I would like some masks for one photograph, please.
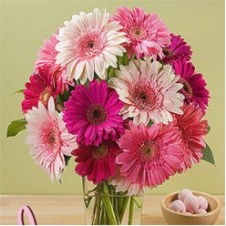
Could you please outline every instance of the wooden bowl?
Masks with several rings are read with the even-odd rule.
[[[207,213],[205,214],[189,214],[176,212],[168,208],[168,205],[173,201],[177,199],[178,199],[178,192],[171,193],[166,196],[165,197],[161,202],[161,207],[162,213],[164,217],[168,224],[175,225],[210,225],[214,224],[219,216],[221,207],[221,203],[213,196],[204,192],[192,191],[194,195],[198,196],[202,196],[206,198],[208,202],[208,206]]]

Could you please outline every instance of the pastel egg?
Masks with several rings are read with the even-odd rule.
[[[168,207],[172,210],[177,212],[184,213],[185,213],[186,209],[185,204],[180,200],[176,200],[172,202],[171,202]]]
[[[199,207],[199,202],[197,197],[193,195],[190,195],[186,197],[184,201],[184,203],[186,207],[186,211],[193,213],[196,213],[198,211]]]
[[[208,212],[204,209],[198,209],[196,213],[199,214],[206,214]]]
[[[199,209],[202,209],[207,210],[208,206],[208,201],[206,200],[207,199],[202,196],[197,196],[197,198],[199,202]]]
[[[182,189],[179,193],[178,195],[178,199],[182,201],[184,201],[187,196],[193,195],[192,191],[188,189]]]

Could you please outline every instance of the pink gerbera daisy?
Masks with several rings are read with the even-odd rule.
[[[88,177],[86,178],[96,184],[101,182],[109,178],[110,177],[115,175],[115,169],[116,167],[115,158],[119,150],[118,144],[110,142],[106,142],[108,143],[103,143],[97,147],[95,146],[79,146],[76,150],[72,151],[72,155],[76,156],[75,160],[77,163],[75,170],[79,175]]]
[[[120,173],[122,177],[126,178],[131,184],[135,183],[140,185],[141,187],[148,186],[152,187],[161,184],[172,175],[174,175],[178,170],[179,165],[182,159],[181,140],[179,131],[177,127],[174,127],[173,123],[166,125],[161,123],[155,124],[150,127],[147,127],[143,124],[135,127],[131,122],[131,126],[130,130],[126,130],[124,135],[119,139],[119,147],[123,149],[123,153],[119,154],[116,158],[116,163],[121,165]]]
[[[51,97],[48,102],[47,109],[40,100],[37,108],[33,107],[31,111],[30,109],[25,116],[27,123],[26,127],[27,127],[28,134],[25,142],[30,146],[29,151],[36,163],[43,167],[47,171],[53,181],[54,177],[58,180],[60,180],[61,174],[65,167],[65,160],[64,155],[71,156],[70,152],[77,147],[76,139],[74,135],[69,134],[62,119],[62,114],[57,115],[53,98]]]
[[[58,34],[53,34],[50,38],[50,39],[44,41],[43,45],[38,54],[38,57],[35,63],[35,68],[37,69],[48,64],[52,71],[56,71],[57,68],[59,74],[61,74],[62,80],[65,86],[65,89],[68,89],[68,85],[74,86],[73,81],[74,80],[68,80],[67,75],[66,68],[65,66],[61,66],[58,64],[56,64],[56,56],[58,53],[55,48],[58,41],[56,38],[56,35]]]
[[[112,89],[108,87],[105,81],[97,82],[99,81],[94,80],[88,87],[81,85],[76,86],[69,99],[65,104],[64,117],[65,122],[69,132],[73,134],[77,135],[77,142],[86,145],[93,145],[98,146],[104,140],[110,139],[115,140],[120,134],[124,132],[122,116],[118,115],[123,105],[123,104],[119,99],[117,93]]]
[[[57,38],[56,40],[56,35],[58,34],[54,34],[52,35],[51,35],[50,39],[44,41],[43,45],[38,54],[38,57],[35,63],[36,68],[43,66],[47,64],[51,65],[51,66],[53,69],[56,65],[56,59],[55,59],[58,52],[56,51],[55,47],[58,42]]]
[[[204,136],[207,134],[208,130],[208,125],[207,120],[201,120],[204,115],[204,114],[202,110],[199,106],[195,106],[194,104],[188,104],[190,105],[185,105],[182,110],[183,110],[184,114],[182,115],[175,115],[175,123],[181,132],[182,137],[182,141],[183,153],[184,154],[182,163],[181,164],[179,171],[182,172],[186,170],[187,168],[191,168],[192,164],[192,162],[197,163],[199,162],[203,155],[202,151],[205,147],[206,145],[204,141]]]
[[[123,33],[119,32],[121,27],[118,22],[113,21],[109,21],[109,14],[104,10],[94,9],[94,11],[90,13],[86,13],[82,12],[78,15],[73,15],[72,20],[64,23],[65,26],[59,29],[59,35],[56,36],[59,42],[56,46],[56,50],[59,52],[56,57],[58,64],[65,65],[67,66],[67,71],[69,79],[72,78],[79,79],[83,85],[87,80],[92,81],[94,78],[94,73],[102,79],[106,79],[106,69],[110,66],[117,67],[117,60],[116,56],[122,56],[125,51],[121,44],[127,41]]]
[[[183,84],[183,88],[180,92],[185,96],[187,103],[194,102],[194,103],[199,105],[204,111],[208,105],[209,96],[209,92],[206,88],[206,83],[201,73],[197,73],[195,72],[195,68],[191,62],[186,62],[183,58],[183,60],[176,61],[173,63],[173,67],[176,74],[180,76],[180,78],[179,82]]]
[[[178,35],[170,34],[171,38],[171,44],[163,49],[164,58],[161,61],[165,63],[173,63],[173,61],[177,60],[184,59],[188,62],[191,58],[192,53],[191,48],[180,35]]]
[[[137,8],[131,10],[125,7],[121,7],[113,17],[114,21],[119,21],[122,26],[122,31],[125,32],[126,36],[129,40],[129,44],[124,44],[130,56],[134,54],[139,58],[146,56],[152,56],[155,60],[158,55],[161,59],[163,56],[162,48],[169,46],[170,42],[170,34],[167,28],[162,21],[158,20],[157,14],[145,14],[143,9]]]
[[[120,66],[120,71],[116,71],[117,78],[112,79],[114,87],[119,95],[119,98],[125,103],[121,112],[124,119],[129,118],[133,118],[133,121],[136,125],[141,123],[148,124],[150,120],[151,120],[157,123],[162,122],[165,124],[173,120],[172,113],[182,114],[183,113],[181,109],[183,102],[184,96],[178,92],[183,86],[179,83],[177,83],[179,77],[175,76],[170,65],[162,66],[159,62],[146,59],[145,61],[141,60],[130,61],[129,66]]]
[[[55,68],[54,72],[50,65],[44,65],[43,67],[39,67],[30,77],[30,82],[25,83],[25,88],[23,92],[25,98],[22,102],[22,109],[24,113],[25,113],[34,106],[35,107],[39,106],[37,105],[40,100],[46,107],[49,99],[51,96],[55,99],[58,94],[62,93],[64,89],[64,85],[62,81],[61,73],[61,69]]]

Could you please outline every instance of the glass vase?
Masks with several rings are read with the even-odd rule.
[[[141,195],[134,196],[130,196],[125,192],[116,192],[114,185],[109,185],[107,181],[105,181],[97,185],[95,185],[87,180],[86,178],[83,178],[83,193],[85,213],[85,224],[88,225],[139,225],[141,220],[142,209],[143,203],[143,196]]]

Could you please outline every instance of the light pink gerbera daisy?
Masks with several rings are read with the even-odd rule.
[[[158,19],[157,14],[148,14],[144,13],[143,9],[137,8],[131,10],[125,7],[121,7],[113,17],[113,20],[119,21],[123,28],[122,29],[129,41],[125,46],[128,52],[129,56],[131,56],[134,54],[139,58],[152,56],[155,60],[158,55],[161,59],[164,56],[162,51],[164,47],[169,46],[170,42],[170,34],[167,28],[162,21]]]
[[[77,143],[85,145],[92,145],[97,146],[105,140],[115,140],[124,132],[124,128],[122,116],[119,113],[123,106],[123,103],[119,100],[117,92],[111,88],[110,89],[105,81],[99,81],[95,80],[90,83],[88,87],[81,85],[76,86],[69,99],[65,104],[64,115],[64,120],[69,132],[73,134],[77,135]]]
[[[116,163],[121,165],[120,172],[121,176],[125,178],[132,184],[136,183],[142,187],[147,186],[152,187],[163,183],[167,179],[178,171],[178,168],[182,160],[181,139],[180,133],[177,127],[174,127],[173,123],[166,125],[161,123],[155,124],[150,127],[147,127],[143,124],[135,127],[131,122],[130,126],[130,130],[126,130],[124,135],[122,135],[118,142],[121,149],[123,149],[123,153],[119,154],[116,158]]]
[[[82,12],[78,15],[73,15],[72,20],[64,23],[65,26],[59,29],[59,35],[56,36],[59,42],[56,46],[56,50],[60,52],[56,55],[56,63],[67,66],[68,77],[77,79],[79,79],[83,85],[87,80],[92,81],[94,78],[94,73],[102,79],[106,79],[106,70],[109,66],[116,67],[117,60],[116,56],[122,56],[125,51],[121,44],[127,41],[123,33],[118,31],[122,28],[117,21],[109,21],[109,14],[104,10],[94,9],[94,11],[90,13],[86,13]]]
[[[25,88],[23,92],[24,96],[24,99],[21,104],[23,112],[25,113],[33,107],[37,107],[38,106],[38,102],[41,101],[46,107],[51,96],[55,99],[58,95],[64,91],[64,84],[62,80],[61,73],[61,69],[57,68],[56,67],[53,71],[51,65],[48,64],[38,68],[37,69],[30,77],[30,82],[25,83]]]
[[[30,154],[37,164],[44,168],[50,176],[52,181],[55,178],[60,181],[61,174],[65,167],[65,156],[71,156],[71,151],[78,147],[77,146],[76,139],[74,135],[69,134],[62,119],[62,113],[58,115],[55,110],[55,106],[53,98],[51,97],[48,102],[48,107],[46,108],[39,100],[38,108],[33,107],[31,111],[30,109],[25,116],[27,123],[26,127],[28,132],[28,134],[25,142],[29,147]]]
[[[183,88],[181,92],[185,97],[186,102],[189,103],[193,102],[201,107],[202,110],[205,111],[207,106],[208,106],[209,96],[209,92],[206,87],[206,83],[201,73],[197,73],[195,72],[195,68],[191,62],[188,62],[183,59],[182,60],[174,61],[173,66],[175,73],[176,74],[180,76],[180,78],[179,82],[183,84]]]
[[[172,113],[181,114],[183,113],[181,109],[183,102],[184,96],[178,92],[183,86],[179,83],[177,83],[179,77],[175,76],[170,65],[162,66],[159,62],[155,61],[151,62],[150,58],[144,61],[140,60],[131,61],[128,66],[120,66],[120,71],[116,71],[117,78],[112,78],[113,86],[119,95],[119,98],[125,103],[121,112],[124,119],[129,118],[133,118],[133,121],[136,125],[141,123],[148,124],[151,119],[154,123],[162,122],[165,124],[173,120]]]
[[[76,150],[72,151],[72,155],[76,156],[75,160],[77,163],[75,170],[79,175],[88,177],[86,178],[96,184],[101,182],[115,175],[116,165],[115,158],[118,152],[119,152],[119,148],[117,144],[112,142],[105,142],[103,143],[97,147],[93,146],[79,146]]]
[[[109,179],[109,184],[110,184],[116,187],[116,192],[128,192],[126,193],[130,196],[135,195],[142,195],[144,192],[144,187],[140,186],[139,184],[135,183],[132,184],[129,180],[124,177],[120,176],[120,172],[119,171],[118,175],[114,176],[114,177]]]
[[[204,136],[208,133],[208,125],[207,120],[202,120],[204,114],[201,108],[191,103],[192,104],[186,105],[185,104],[183,108],[182,109],[184,113],[183,115],[175,115],[175,124],[179,129],[181,131],[182,139],[182,148],[184,156],[183,155],[183,160],[180,166],[179,172],[184,172],[187,168],[191,168],[192,164],[192,162],[197,163],[199,162],[203,155],[202,149],[203,150],[204,149],[206,145],[204,140]]]

